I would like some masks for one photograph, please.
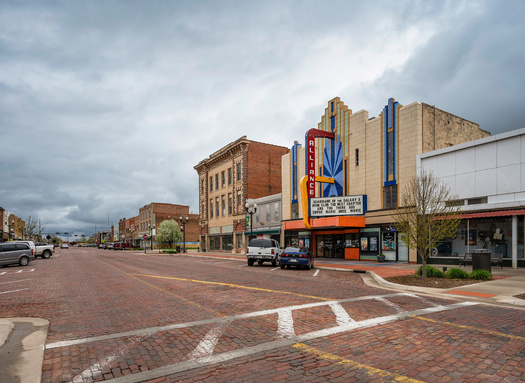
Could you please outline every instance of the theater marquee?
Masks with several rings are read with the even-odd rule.
[[[310,215],[313,217],[339,216],[346,215],[364,215],[367,209],[366,202],[366,195],[357,195],[353,196],[330,197],[314,198],[310,198]]]

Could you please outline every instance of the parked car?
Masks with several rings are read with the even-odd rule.
[[[279,258],[282,251],[277,241],[272,239],[253,239],[248,243],[247,254],[247,261],[249,266],[253,266],[253,265],[256,260],[260,266],[265,262],[271,262],[273,266],[276,266],[279,261]]]
[[[0,243],[0,265],[18,264],[21,266],[26,266],[35,259],[34,252],[27,243],[19,243],[8,242],[4,243]]]
[[[43,259],[47,259],[51,257],[55,251],[54,246],[53,244],[49,244],[38,242],[39,243],[35,243],[36,249],[34,253],[35,257],[35,258],[39,256]]]
[[[69,245],[66,243],[62,243],[60,246],[61,249],[69,249]]]
[[[281,255],[280,262],[280,266],[282,270],[287,266],[297,266],[298,268],[302,267],[306,267],[308,270],[314,267],[314,262],[313,255],[309,249],[305,247],[287,247]]]

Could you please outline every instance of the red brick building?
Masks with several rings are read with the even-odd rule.
[[[246,229],[246,209],[245,205],[248,198],[254,199],[276,194],[281,192],[281,157],[289,152],[289,148],[249,140],[244,136],[225,146],[197,164],[194,168],[199,176],[200,244],[201,249],[206,250],[240,252],[245,246],[244,236]]]
[[[198,214],[190,214],[189,206],[165,203],[151,203],[140,208],[138,217],[135,217],[133,231],[135,238],[142,239],[145,234],[150,238],[145,245],[151,246],[151,236],[153,236],[153,242],[155,242],[155,234],[158,227],[162,221],[171,219],[177,221],[181,229],[185,228],[186,233],[185,238],[186,242],[199,242],[199,218]],[[180,220],[181,216],[185,223],[188,217],[188,222],[182,225]],[[131,221],[129,229],[132,228]]]

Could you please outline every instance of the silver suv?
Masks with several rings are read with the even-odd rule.
[[[0,243],[0,265],[18,264],[21,266],[27,266],[31,261],[35,260],[34,252],[27,243],[8,243]]]

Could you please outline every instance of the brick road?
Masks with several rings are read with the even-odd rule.
[[[3,268],[0,277],[0,293],[12,290],[18,285],[29,289],[0,295],[2,317],[28,316],[45,318],[50,321],[42,374],[42,382],[142,381],[163,382],[190,381],[200,382],[291,381],[378,381],[397,380],[434,382],[525,381],[525,311],[394,292],[366,286],[358,274],[321,270],[283,270],[269,266],[248,267],[245,262],[152,254],[148,255],[86,248],[61,251],[49,260],[38,259],[26,268],[15,267]]]

